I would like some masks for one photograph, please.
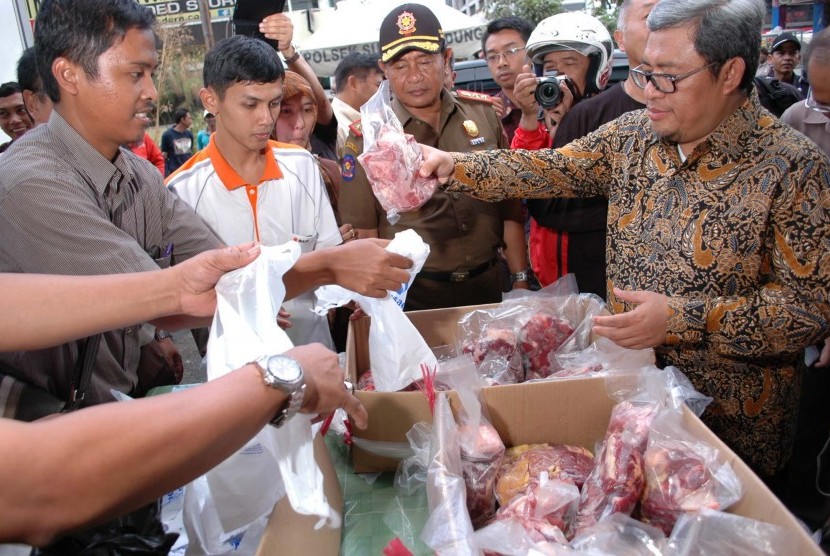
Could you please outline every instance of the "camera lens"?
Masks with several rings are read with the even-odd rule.
[[[553,108],[559,105],[563,99],[563,95],[559,85],[559,80],[555,77],[541,78],[535,92],[535,100],[542,108],[549,109]]]

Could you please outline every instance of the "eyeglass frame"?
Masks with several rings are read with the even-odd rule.
[[[487,63],[490,64],[499,62],[503,58],[506,62],[521,51],[526,50],[527,46],[525,46],[510,48],[502,52],[487,54],[484,58]]]
[[[808,94],[805,100],[805,107],[811,110],[815,111],[824,115],[830,115],[830,105],[820,103],[816,101],[813,95],[813,88],[811,85],[808,90]]]
[[[674,94],[677,90],[677,82],[718,64],[718,62],[711,62],[700,67],[685,73],[677,75],[673,74],[649,72],[639,69],[646,64],[642,64],[630,70],[633,75],[632,79],[635,85],[644,90],[650,82],[656,90],[664,94]],[[659,87],[653,79],[655,75],[659,76],[668,80],[672,85],[672,91],[666,91]],[[641,85],[638,81],[637,75],[642,76],[645,80],[645,84]]]

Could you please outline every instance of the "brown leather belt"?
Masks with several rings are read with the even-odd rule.
[[[463,282],[469,279],[480,275],[489,270],[497,264],[497,260],[494,259],[470,269],[464,271],[446,272],[434,272],[422,271],[418,273],[417,277],[430,280],[438,281]]]

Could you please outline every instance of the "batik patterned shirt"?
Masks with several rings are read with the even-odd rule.
[[[669,297],[667,341],[656,348],[660,365],[673,365],[687,374],[698,390],[714,398],[703,420],[761,475],[769,475],[782,468],[791,451],[799,398],[800,368],[804,348],[828,336],[830,271],[830,160],[812,143],[771,116],[752,95],[682,162],[676,143],[655,136],[645,111],[632,112],[559,149],[538,151],[486,151],[455,155],[455,173],[447,188],[484,199],[607,196],[609,200],[607,235],[607,282],[610,311],[617,313],[635,308],[613,296],[612,287],[659,292]]]

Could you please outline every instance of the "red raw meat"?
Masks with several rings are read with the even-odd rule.
[[[506,372],[501,373],[501,376],[489,376],[491,385],[523,382],[523,374],[517,356],[517,341],[516,334],[512,329],[488,325],[476,338],[467,340],[462,347],[462,352],[471,355],[476,366],[480,370],[484,363],[500,360],[505,362]]]
[[[462,473],[465,481],[466,491],[466,504],[472,522],[475,527],[482,525],[491,519],[495,512],[495,498],[494,494],[496,478],[505,450],[503,443],[494,427],[486,423],[481,423],[476,431],[472,431],[469,425],[459,426],[461,438],[467,440],[462,442],[461,451]]]
[[[522,525],[534,542],[552,542],[567,545],[566,533],[570,528],[574,515],[579,495],[577,488],[571,483],[560,482],[557,486],[551,482],[541,485],[538,479],[523,493],[515,497],[507,504],[500,507],[496,514],[494,521],[514,519]]]
[[[518,335],[518,344],[521,355],[522,364],[526,380],[546,378],[559,369],[553,356],[554,352],[573,334],[574,330],[570,323],[552,314],[544,312],[538,312],[532,316],[521,328]]]
[[[384,124],[378,132],[376,143],[357,158],[363,167],[376,197],[385,211],[405,212],[419,208],[431,198],[438,184],[435,178],[422,178],[418,172],[423,156],[419,146],[412,135],[402,134],[392,126]]]
[[[618,512],[630,515],[634,509],[642,493],[645,482],[643,471],[643,456],[647,444],[649,428],[656,414],[657,406],[652,404],[636,404],[626,401],[616,405],[613,410],[603,445],[596,459],[596,465],[583,487],[575,530],[579,532],[613,513]]]
[[[496,487],[496,497],[501,504],[506,504],[514,497],[523,492],[536,481],[542,472],[547,472],[549,478],[573,482],[579,489],[585,481],[593,468],[593,456],[589,450],[578,446],[539,444],[515,446],[507,451],[498,475],[498,481]]]
[[[731,491],[722,489],[720,484],[712,472],[707,454],[696,449],[695,445],[679,440],[661,439],[658,446],[653,445],[646,451],[644,462],[646,477],[646,486],[642,496],[641,505],[642,520],[662,529],[666,535],[670,535],[676,521],[683,512],[691,512],[706,508],[715,510],[724,509],[736,501],[730,497]]]
[[[360,376],[356,385],[356,390],[369,391],[374,391],[376,390],[371,370],[365,370]]]

